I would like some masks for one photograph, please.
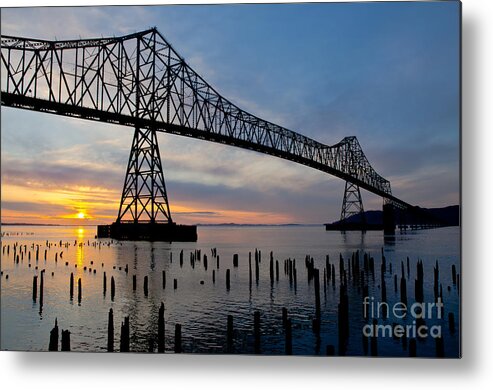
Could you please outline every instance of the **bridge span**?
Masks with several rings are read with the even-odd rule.
[[[391,233],[396,228],[392,209],[418,209],[392,195],[390,182],[379,175],[369,163],[356,137],[347,137],[333,145],[326,145],[303,135],[262,119],[241,109],[221,95],[188,65],[156,28],[124,36],[102,38],[54,41],[8,36],[1,36],[1,105],[6,106],[133,127],[134,135],[118,215],[113,229],[131,229],[126,226],[143,226],[148,230],[150,225],[175,226],[170,211],[156,133],[165,132],[225,144],[275,156],[323,171],[347,181],[343,209],[347,206],[348,186],[357,195],[362,188],[384,198],[384,229]]]

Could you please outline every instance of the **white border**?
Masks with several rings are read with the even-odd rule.
[[[493,381],[493,369],[491,365],[493,350],[493,312],[492,297],[493,256],[489,244],[491,228],[493,221],[491,202],[492,159],[493,131],[491,116],[493,109],[493,82],[493,45],[492,0],[463,0],[463,102],[462,155],[463,303],[463,359],[442,361],[426,359],[411,360],[407,359],[334,358],[282,357],[206,356],[194,355],[172,356],[105,354],[65,354],[0,352],[0,379],[2,388],[68,389],[72,390],[93,388],[144,389],[178,387],[245,389],[262,388],[332,389],[352,387],[387,389],[490,388]],[[161,4],[165,1],[43,1],[43,5]],[[13,0],[0,0],[0,6],[25,6],[38,5],[33,1]],[[181,0],[176,3],[202,3],[206,2]],[[213,0],[214,4],[228,1]]]

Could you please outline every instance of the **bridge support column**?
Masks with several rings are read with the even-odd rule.
[[[366,224],[366,218],[364,212],[363,204],[359,186],[348,181],[346,181],[345,190],[340,218],[340,222],[347,224],[347,219],[353,216],[358,215],[359,219],[351,222],[354,224],[359,225],[362,229]]]
[[[146,221],[153,223],[158,221],[172,223],[161,160],[159,151],[156,131],[152,129],[141,129],[136,127],[130,155],[128,162],[117,222],[126,219],[135,223]]]
[[[102,238],[107,237],[123,240],[177,241],[197,241],[197,235],[196,226],[178,225],[172,221],[168,200],[156,133],[155,129],[143,129],[136,127],[127,168],[118,216],[115,223],[105,226],[98,226],[98,237]]]
[[[395,233],[395,214],[394,205],[390,202],[385,202],[384,200],[383,209],[383,222],[384,234],[387,235],[394,235]]]

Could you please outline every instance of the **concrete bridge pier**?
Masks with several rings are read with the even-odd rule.
[[[383,222],[384,234],[387,235],[394,235],[395,233],[395,213],[394,206],[393,204],[389,202],[390,203],[384,203],[383,208]]]

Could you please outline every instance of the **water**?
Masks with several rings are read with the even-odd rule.
[[[108,315],[109,309],[113,307],[115,328],[115,350],[119,350],[120,326],[125,316],[130,317],[130,351],[147,352],[152,341],[157,351],[157,334],[158,312],[162,301],[165,305],[166,351],[173,352],[175,323],[182,324],[183,351],[191,353],[225,353],[227,314],[234,316],[234,353],[254,353],[253,319],[255,310],[261,313],[261,349],[263,354],[285,354],[285,339],[281,316],[283,307],[287,308],[292,321],[293,355],[325,355],[327,345],[334,345],[337,355],[338,347],[337,305],[339,301],[339,253],[343,256],[346,268],[352,253],[359,250],[362,270],[364,251],[375,258],[375,275],[368,274],[369,296],[381,302],[380,264],[382,247],[388,264],[385,276],[389,306],[400,301],[399,288],[394,292],[394,274],[400,275],[403,260],[409,306],[414,300],[414,283],[417,259],[423,260],[425,302],[434,302],[433,283],[433,267],[438,260],[440,272],[439,278],[443,288],[444,318],[426,319],[426,325],[440,327],[446,356],[458,357],[460,343],[458,287],[452,283],[451,267],[454,263],[460,273],[460,230],[456,227],[408,232],[396,235],[393,240],[384,240],[382,232],[347,232],[328,232],[318,226],[262,227],[198,227],[198,243],[120,242],[94,239],[96,227],[58,227],[4,226],[2,241],[1,316],[1,349],[43,351],[48,349],[49,335],[56,318],[60,329],[71,330],[71,351],[106,351]],[[348,286],[350,333],[347,343],[347,355],[364,355],[362,331],[366,323],[362,315],[363,298],[361,289],[350,280]],[[314,282],[307,283],[306,254],[314,258],[315,267],[320,268],[321,329],[319,338],[312,330],[312,321],[315,317]],[[378,337],[377,344],[378,356],[409,356],[400,338]],[[435,356],[435,338],[428,336],[417,340],[417,356]],[[39,303],[39,288],[36,303],[32,298],[33,275],[38,275],[45,268],[43,307]],[[323,277],[327,254],[335,267],[337,284],[324,286]],[[284,271],[284,259],[296,259],[297,279],[296,290]],[[279,263],[279,281],[270,282],[269,251]],[[13,245],[17,242],[31,252],[30,262],[27,253],[16,263],[13,257]],[[409,315],[404,318],[377,319],[381,325],[396,323],[412,325],[413,317]],[[204,261],[197,261],[191,266],[190,253],[197,249],[208,257],[208,270],[204,269]],[[259,283],[255,282],[254,252],[257,247],[261,252]],[[69,297],[69,278],[73,271],[75,281],[74,300]],[[455,333],[449,330],[448,313],[453,313],[455,318]],[[250,288],[248,259],[252,251],[253,280]],[[114,302],[110,296],[110,279],[114,276],[116,288]],[[82,298],[80,306],[77,301],[77,281],[82,280]],[[145,297],[143,287],[144,275],[149,277],[149,294]],[[226,289],[226,269],[231,269],[231,289]],[[215,247],[220,259],[218,268],[211,251]],[[107,293],[103,295],[103,271],[107,276]],[[233,268],[233,256],[236,252],[239,256],[239,267]],[[44,256],[47,240],[55,245],[48,249],[46,262]],[[162,288],[162,270],[166,271],[166,289]],[[132,277],[137,274],[137,289],[133,292]],[[36,243],[40,245],[39,260],[35,260]],[[179,255],[184,250],[184,266],[180,266]],[[406,263],[407,256],[410,260],[410,274],[408,278]],[[59,240],[70,245],[59,248]],[[177,289],[173,290],[173,279],[177,279]],[[215,285],[211,280],[215,269]]]

